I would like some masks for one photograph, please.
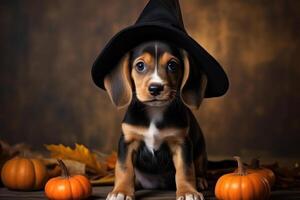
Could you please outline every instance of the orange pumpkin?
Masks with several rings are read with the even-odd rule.
[[[77,199],[83,199],[87,198],[91,195],[92,191],[92,189],[91,185],[89,181],[86,177],[82,175],[78,175],[70,176],[66,167],[62,160],[58,160],[59,166],[61,167],[62,171],[62,176],[53,178],[49,180],[46,184],[45,189],[45,193],[48,198],[54,200],[61,200],[66,199],[70,200]]]
[[[255,173],[259,173],[259,174],[267,179],[271,187],[275,184],[275,175],[273,171],[269,169],[261,167],[260,168],[260,163],[258,159],[254,158],[256,159],[252,159],[251,163],[247,169],[247,172]],[[234,171],[237,172],[237,170]]]
[[[250,200],[264,200],[269,198],[270,192],[270,186],[267,180],[259,174],[253,172],[249,172],[245,170],[244,166],[239,157],[234,157],[237,161],[238,165],[238,172],[235,172],[223,175],[218,180],[215,187],[215,194],[217,199],[228,200],[235,200],[239,199]]]
[[[258,159],[253,159],[250,166],[250,169],[247,169],[251,172],[255,172],[261,174],[263,176],[269,181],[271,187],[272,186],[275,184],[275,175],[273,171],[269,169],[261,167],[260,168],[260,163]]]
[[[37,190],[43,188],[48,178],[47,171],[46,167],[42,161],[38,159],[31,159],[19,157],[16,157],[12,159],[7,161],[4,165],[1,171],[1,178],[3,183],[7,188],[15,190]]]

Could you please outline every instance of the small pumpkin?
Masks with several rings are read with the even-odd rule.
[[[252,200],[264,200],[269,198],[270,192],[270,186],[266,178],[257,173],[247,171],[244,166],[240,158],[241,157],[233,157],[237,160],[238,166],[238,171],[221,176],[218,180],[215,187],[215,194],[217,199],[228,200],[235,200],[239,199]]]
[[[89,181],[86,177],[82,175],[78,175],[70,176],[66,166],[65,165],[62,160],[58,160],[59,165],[62,171],[62,176],[53,178],[49,180],[46,184],[45,189],[45,193],[48,198],[53,200],[57,200],[59,199],[61,200],[66,199],[70,200],[77,199],[84,199],[88,198],[91,194],[92,193],[92,189],[91,185]]]
[[[250,165],[250,168],[247,170],[261,174],[263,176],[269,181],[271,187],[272,186],[275,184],[275,175],[273,171],[267,168],[264,168],[260,166],[260,163],[258,159],[253,159]]]
[[[266,178],[268,181],[271,187],[275,184],[275,175],[273,171],[267,168],[264,168],[260,166],[260,162],[257,158],[253,158],[255,159],[252,159],[251,163],[247,169],[247,172],[258,173],[262,176]],[[237,172],[237,170],[234,171]]]
[[[46,167],[42,161],[38,159],[32,159],[21,157],[15,157],[15,158],[8,160],[3,166],[1,171],[1,175],[2,183],[8,188],[14,190],[37,190],[43,188],[48,178],[47,170]]]

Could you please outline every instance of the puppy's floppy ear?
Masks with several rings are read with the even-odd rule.
[[[132,89],[130,76],[129,69],[129,61],[130,57],[128,52],[122,59],[121,59],[119,63],[110,73],[105,76],[104,80],[104,84],[105,88],[107,91],[112,102],[119,108],[121,108],[127,106],[130,102],[132,98]]]
[[[195,65],[192,58],[188,54],[186,51],[182,50],[183,59],[184,63],[184,71],[181,86],[180,88],[181,96],[182,101],[189,107],[198,109],[204,97],[207,83],[207,77],[204,72],[199,68],[202,66],[195,66]]]

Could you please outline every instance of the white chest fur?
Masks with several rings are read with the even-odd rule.
[[[158,129],[157,128],[154,122],[151,122],[149,127],[144,134],[144,141],[148,149],[153,152],[153,150],[157,150],[160,146],[162,142],[162,138],[160,134],[160,130]]]
[[[149,127],[138,126],[125,123],[122,123],[122,129],[124,136],[125,141],[129,142],[132,141],[144,141],[147,148],[152,152],[158,149],[162,143],[166,141],[166,142],[170,141],[175,142],[181,142],[188,132],[188,128],[181,128],[171,127],[160,129],[157,128],[154,121],[151,121]]]
[[[168,141],[172,140],[172,141],[181,139],[187,134],[188,130],[188,128],[183,128],[171,127],[159,129],[156,125],[158,122],[162,122],[163,120],[162,111],[160,110],[151,110],[151,113],[149,110],[150,123],[148,127],[142,126],[138,126],[125,123],[122,123],[122,129],[125,139],[125,141],[144,141],[147,148],[152,152],[155,150],[159,149],[159,148],[164,141]]]

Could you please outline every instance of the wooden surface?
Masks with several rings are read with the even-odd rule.
[[[32,199],[30,200],[41,199],[46,199],[46,198],[43,191],[28,192],[24,192],[12,191],[5,188],[0,188],[0,199],[2,200],[8,199],[19,200],[23,199],[27,200]],[[175,191],[159,191],[141,190],[136,192],[136,200],[174,200],[175,198]],[[297,191],[273,191],[270,199],[275,200],[300,200],[300,190],[295,190]],[[105,187],[94,187],[93,190],[93,194],[91,198],[89,199],[105,199],[108,192],[111,191],[112,187],[111,186],[107,186]],[[207,200],[214,200],[215,198],[212,191],[206,191],[204,192],[205,198]]]

